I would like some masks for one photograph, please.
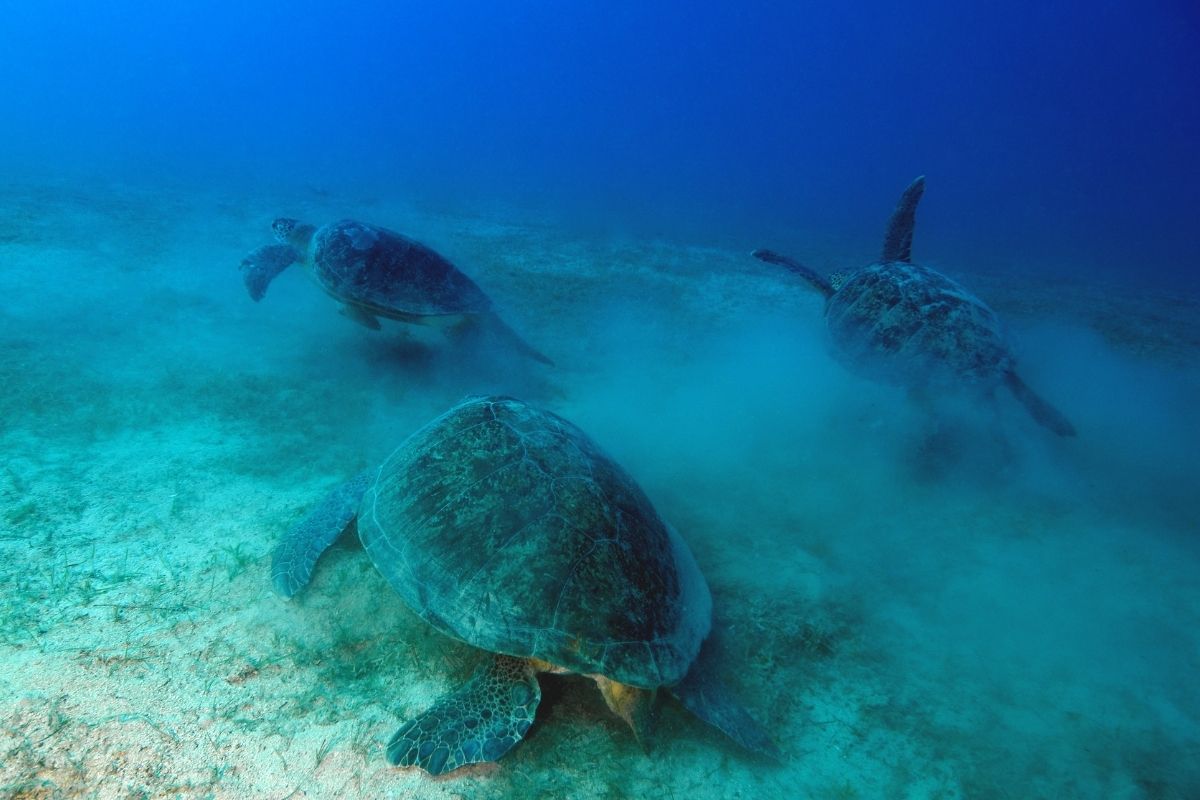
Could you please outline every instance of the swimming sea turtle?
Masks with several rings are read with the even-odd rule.
[[[378,467],[341,486],[284,537],[273,558],[272,575],[276,591],[288,598],[306,585],[321,554],[353,519],[369,559],[414,613],[443,633],[493,654],[469,681],[399,729],[386,747],[389,762],[441,774],[471,763],[497,760],[524,737],[540,699],[538,671],[579,673],[594,679],[609,707],[630,725],[641,741],[649,729],[656,689],[663,686],[690,710],[748,749],[775,757],[779,753],[763,731],[726,691],[712,669],[711,646],[701,650],[711,626],[711,595],[686,542],[662,520],[638,485],[576,426],[558,416],[507,397],[475,397],[466,399],[413,434]]]
[[[244,258],[240,267],[249,294],[256,302],[264,296],[271,281],[290,264],[299,262],[308,268],[324,291],[342,303],[342,314],[369,328],[379,330],[378,316],[410,323],[464,330],[480,325],[512,344],[524,354],[549,365],[553,362],[525,342],[499,318],[486,294],[451,262],[427,246],[386,228],[347,219],[318,228],[287,217],[274,220],[272,228],[278,243],[257,248]]]
[[[930,268],[911,262],[911,249],[916,207],[924,191],[924,176],[913,181],[905,190],[891,218],[880,261],[830,281],[795,260],[768,250],[755,250],[753,256],[784,266],[801,276],[825,297],[825,318],[833,352],[847,367],[869,377],[923,390],[946,386],[972,386],[990,396],[997,385],[1004,384],[1037,422],[1060,436],[1075,436],[1075,429],[1062,413],[1030,389],[1018,375],[1014,359],[994,311],[958,283]]]

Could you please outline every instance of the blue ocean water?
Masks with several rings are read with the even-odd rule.
[[[1028,248],[1065,272],[1097,270],[1136,281],[1189,279],[1188,254],[1196,252],[1200,186],[1197,11],[1190,3],[1154,2],[984,4],[872,2],[843,10],[791,3],[514,3],[375,4],[218,2],[190,7],[52,2],[6,4],[3,150],[7,169],[84,167],[100,171],[283,180],[300,176],[316,182],[369,182],[414,193],[543,205],[592,225],[737,241],[806,224],[856,237],[878,229],[880,204],[916,173],[930,174],[945,205],[934,240],[958,237],[985,250]]]
[[[0,28],[0,452],[0,796],[429,797],[1191,798],[1200,796],[1200,504],[1195,496],[1200,382],[1200,13],[1193,2],[865,3],[826,7],[794,2],[214,2],[197,4],[6,2]],[[664,699],[653,749],[644,751],[586,681],[544,675],[544,700],[528,739],[499,763],[440,780],[386,765],[384,746],[397,727],[469,675],[480,654],[435,632],[403,608],[353,543],[332,548],[305,599],[288,605],[270,593],[273,545],[346,478],[377,465],[407,435],[469,393],[517,394],[576,421],[623,465],[690,545],[715,595],[714,629],[726,680],[781,747],[781,765],[749,757]],[[828,276],[877,259],[896,197],[919,174],[929,182],[917,218],[913,258],[960,280],[999,313],[1025,381],[1069,418],[1079,435],[1055,438],[1005,393],[995,405],[947,392],[931,436],[928,396],[869,381],[831,357],[818,297],[804,281],[749,254],[769,246]],[[388,319],[377,333],[338,317],[335,304],[291,266],[253,303],[236,268],[283,215],[318,224],[348,217],[399,230],[444,252],[492,296],[501,319],[556,363],[553,367]]]

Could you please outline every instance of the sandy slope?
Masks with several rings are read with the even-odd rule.
[[[0,199],[0,381],[0,795],[7,797],[434,797],[1185,798],[1200,794],[1200,703],[1193,677],[1200,668],[1200,512],[1185,466],[1200,442],[1193,411],[1199,396],[1195,301],[980,275],[976,288],[1007,316],[1031,381],[1069,412],[1083,433],[1076,442],[1051,441],[1008,402],[997,421],[963,410],[956,452],[923,452],[922,417],[897,393],[849,377],[824,354],[816,298],[742,253],[642,241],[585,239],[499,211],[480,216],[439,214],[351,194],[222,192],[53,182],[10,189]],[[337,547],[302,600],[288,604],[270,593],[265,572],[273,542],[332,485],[385,454],[406,434],[465,393],[513,392],[573,418],[626,465],[693,546],[718,599],[718,637],[733,682],[788,756],[782,767],[750,760],[668,702],[653,753],[643,754],[585,680],[551,677],[531,736],[503,762],[439,779],[386,767],[381,747],[401,721],[470,673],[477,656],[412,619],[354,547]],[[280,211],[317,220],[353,215],[402,229],[437,246],[478,277],[513,325],[560,364],[554,371],[458,346],[427,330],[370,333],[345,321],[299,271],[285,273],[258,306],[245,297],[235,266]],[[1004,444],[962,444],[998,427]]]

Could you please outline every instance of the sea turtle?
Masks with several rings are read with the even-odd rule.
[[[255,302],[262,299],[271,281],[290,264],[299,262],[306,266],[323,290],[342,304],[341,313],[374,331],[380,329],[379,317],[461,331],[482,328],[511,343],[524,354],[549,365],[553,362],[528,344],[495,314],[491,300],[472,280],[441,255],[422,243],[382,227],[352,220],[342,220],[319,228],[290,218],[278,218],[271,226],[278,243],[259,247],[245,257],[240,266],[248,293]]]
[[[400,728],[386,747],[389,762],[441,774],[472,763],[496,760],[523,739],[541,697],[537,672],[578,673],[594,679],[609,707],[629,724],[643,744],[650,727],[656,690],[662,686],[694,713],[749,750],[778,758],[775,745],[716,678],[709,637],[712,596],[686,542],[661,518],[633,479],[576,426],[556,415],[509,397],[470,397],[415,432],[377,468],[366,471],[340,487],[284,537],[273,556],[272,577],[276,591],[289,598],[306,585],[321,554],[353,519],[367,556],[409,608],[439,631],[492,654],[467,683]]]
[[[903,193],[889,223],[881,259],[856,271],[840,274],[829,280],[791,258],[763,249],[752,252],[758,259],[783,266],[798,274],[825,297],[825,318],[833,353],[845,366],[868,377],[902,385],[919,392],[947,386],[970,386],[989,396],[999,384],[1004,384],[1037,422],[1060,436],[1075,436],[1076,430],[1064,415],[1027,386],[1016,371],[1015,359],[1003,335],[997,316],[987,305],[954,280],[910,260],[916,208],[926,185],[923,176],[916,178]]]

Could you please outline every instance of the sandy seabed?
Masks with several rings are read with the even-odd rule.
[[[1073,418],[1080,437],[1062,441],[1037,428],[1011,400],[994,412],[955,407],[933,446],[926,416],[900,393],[856,379],[831,360],[822,343],[819,298],[780,272],[737,251],[610,235],[586,237],[506,210],[452,214],[339,191],[244,192],[52,181],[8,186],[0,198],[0,796],[15,798],[813,798],[1196,798],[1200,792],[1200,512],[1193,461],[1200,444],[1200,307],[1195,298],[994,269],[974,273],[916,233],[916,257],[967,282],[1006,319],[1027,380]],[[289,603],[272,594],[267,573],[272,545],[333,486],[384,456],[411,431],[468,393],[511,393],[572,418],[624,465],[690,543],[715,593],[717,642],[727,678],[785,753],[779,766],[750,757],[665,699],[653,748],[644,752],[586,679],[543,676],[544,699],[528,739],[500,762],[437,778],[387,766],[382,747],[400,723],[471,674],[480,654],[435,633],[403,608],[358,548],[337,545],[302,598]],[[436,246],[480,282],[512,326],[558,363],[554,369],[393,322],[376,334],[348,322],[297,267],[283,274],[259,305],[245,295],[236,266],[281,213],[321,222],[348,216],[390,226]],[[831,270],[869,261],[876,243],[831,243],[814,234],[810,263]]]

